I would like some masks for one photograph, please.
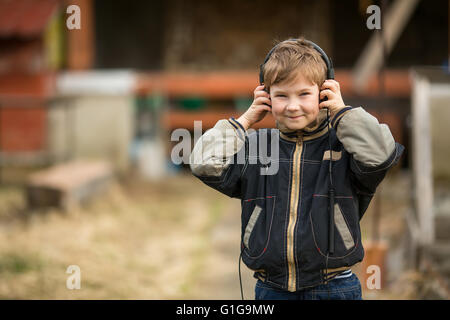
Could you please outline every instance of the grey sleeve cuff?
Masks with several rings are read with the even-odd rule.
[[[195,145],[189,159],[191,171],[198,176],[220,176],[224,170],[228,168],[231,163],[234,156],[243,146],[245,142],[245,131],[228,120],[219,120],[214,127],[207,131],[200,138]]]

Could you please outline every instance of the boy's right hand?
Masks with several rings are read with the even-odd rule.
[[[266,116],[267,112],[271,112],[271,106],[270,108],[271,103],[270,96],[264,89],[264,85],[258,85],[254,91],[254,99],[252,104],[249,108],[241,117],[237,119],[245,129],[246,130],[256,123],[262,120]]]

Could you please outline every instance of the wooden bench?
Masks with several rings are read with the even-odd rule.
[[[26,196],[28,207],[32,209],[47,207],[58,207],[67,210],[82,205],[94,197],[104,192],[113,179],[113,172],[109,163],[102,161],[75,161],[57,165],[31,174],[26,185]]]

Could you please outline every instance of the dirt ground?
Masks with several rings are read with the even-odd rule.
[[[240,204],[238,200],[228,198],[209,188],[186,172],[157,183],[144,182],[132,177],[113,185],[108,193],[83,207],[65,213],[55,209],[31,212],[25,209],[23,189],[17,187],[0,187],[0,299],[240,299],[238,268],[240,221]],[[401,172],[387,178],[380,189],[382,196],[381,238],[389,242],[404,231],[403,212],[408,203],[409,175]],[[381,290],[364,291],[364,299],[415,299],[413,283],[418,276],[413,272],[389,281],[387,286]],[[78,265],[81,271],[81,290],[68,290],[65,283],[70,275],[66,271],[70,265]],[[242,262],[241,268],[245,299],[253,299],[255,281],[250,272]],[[372,204],[362,221],[363,243],[370,238],[373,209]],[[354,269],[360,276],[362,270]]]

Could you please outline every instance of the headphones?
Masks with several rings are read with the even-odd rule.
[[[323,49],[313,42],[308,40],[303,40],[303,41],[312,46],[315,50],[319,52],[326,65],[327,69],[327,79],[334,79],[334,68],[331,60],[326,54]],[[267,62],[270,58],[273,52],[278,46],[280,44],[278,44],[272,48],[266,56],[263,62],[260,66],[259,79],[261,86],[264,82],[264,67]],[[285,41],[296,41],[299,39],[292,38],[287,40]]]

